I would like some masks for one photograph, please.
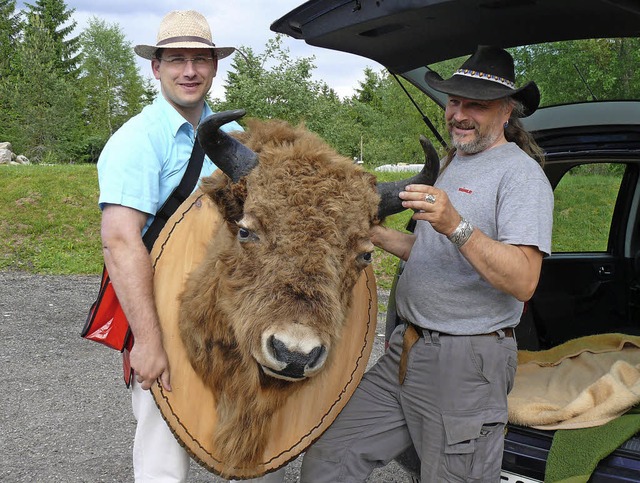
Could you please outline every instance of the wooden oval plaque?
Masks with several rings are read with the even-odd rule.
[[[172,392],[165,391],[158,382],[152,388],[153,396],[165,419],[176,437],[191,455],[207,469],[228,478],[253,478],[274,471],[294,459],[324,432],[337,416],[353,393],[364,373],[373,346],[377,317],[377,294],[374,274],[371,266],[365,270],[354,288],[352,306],[343,335],[335,348],[335,356],[324,370],[312,379],[299,391],[293,394],[284,406],[275,413],[271,423],[273,429],[261,462],[251,467],[229,467],[216,456],[216,448],[211,447],[217,424],[215,395],[194,371],[188,358],[178,330],[178,298],[189,274],[204,257],[207,245],[223,222],[217,208],[210,199],[198,191],[186,200],[169,220],[157,240],[151,253],[155,268],[154,285],[164,342],[170,361]]]

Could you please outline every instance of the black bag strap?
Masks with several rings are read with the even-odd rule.
[[[172,192],[156,214],[154,220],[148,228],[143,237],[143,241],[148,251],[151,251],[154,243],[167,221],[184,201],[191,195],[196,184],[202,168],[205,152],[196,136],[187,168],[180,183]]]

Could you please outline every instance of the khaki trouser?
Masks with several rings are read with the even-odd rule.
[[[389,350],[364,377],[354,395],[332,425],[307,452],[303,461],[301,483],[364,482],[373,469],[384,465],[413,444],[421,458],[421,483],[464,482],[499,483],[504,439],[504,428],[507,421],[507,394],[512,388],[517,361],[516,340],[502,335],[454,336],[425,331],[408,353],[406,376],[402,385],[398,381],[399,362],[401,357],[404,326],[399,326],[392,335]]]

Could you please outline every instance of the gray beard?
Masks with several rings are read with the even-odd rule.
[[[479,153],[485,150],[491,146],[497,139],[499,135],[492,137],[485,135],[479,135],[473,141],[466,143],[457,141],[452,137],[452,143],[456,150],[466,155],[470,155]]]

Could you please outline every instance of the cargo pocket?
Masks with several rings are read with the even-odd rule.
[[[501,460],[503,443],[504,423],[499,414],[492,411],[481,410],[475,413],[471,412],[454,414],[450,413],[442,416],[445,436],[444,461],[442,476],[444,481],[465,482],[499,481],[498,477],[488,477],[487,472],[493,472],[497,468],[495,459]]]
[[[461,415],[443,414],[442,418],[444,427],[445,441],[444,454],[445,454],[441,477],[446,481],[468,481],[470,477],[477,440],[480,435],[483,423],[483,419],[477,415]]]

